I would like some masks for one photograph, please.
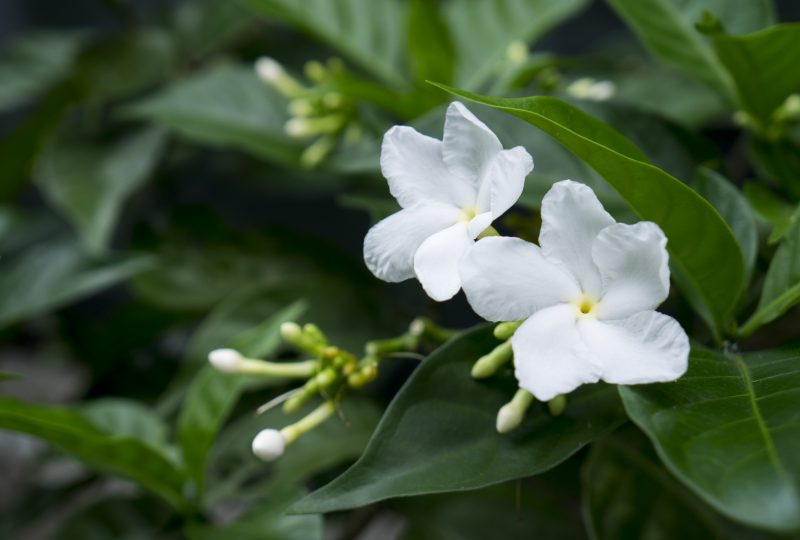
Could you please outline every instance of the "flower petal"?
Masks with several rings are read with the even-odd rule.
[[[618,223],[605,228],[599,233],[592,246],[592,257],[601,274],[603,292],[599,305],[598,317],[602,319],[622,319],[641,311],[653,310],[667,298],[670,286],[669,277],[668,254],[666,250],[667,239],[659,227],[652,222],[642,222],[632,225]]]
[[[492,224],[493,217],[491,212],[484,212],[475,216],[468,224],[468,230],[471,238],[475,238]]]
[[[489,164],[502,149],[502,144],[496,136],[484,123],[479,120],[460,102],[452,102],[447,109],[444,130],[442,155],[447,168],[454,174],[471,183],[477,192],[481,180]],[[489,210],[487,206],[479,210]]]
[[[602,291],[600,274],[592,258],[592,245],[599,232],[604,228],[615,223],[614,219],[606,212],[592,190],[588,186],[569,180],[565,180],[555,183],[543,199],[541,210],[542,226],[539,238],[544,255],[550,260],[564,265],[575,277],[586,294],[599,298]]]
[[[571,301],[580,295],[580,290],[574,278],[562,268],[547,262],[538,246],[517,238],[489,237],[479,240],[462,261],[461,268],[461,280],[468,300],[474,311],[489,321],[512,321],[526,318],[538,310],[560,303]]]
[[[479,189],[477,207],[482,208],[487,208],[491,210],[493,219],[498,218],[516,203],[523,191],[525,179],[533,169],[533,159],[524,147],[519,146],[508,150],[504,150],[497,154],[487,167]]]
[[[598,382],[600,375],[600,370],[590,351],[580,338],[575,306],[560,303],[537,312],[519,327],[511,339],[514,354],[515,374],[520,386],[531,393],[538,399],[544,401],[552,399],[558,395],[570,392],[582,384]]]
[[[597,359],[602,371],[601,376],[604,381],[616,384],[634,384],[673,381],[683,375],[687,368],[690,347],[688,337],[678,322],[666,315],[653,311],[643,311],[623,320],[617,321],[601,321],[587,318],[580,321],[579,328],[583,341]]]
[[[390,282],[397,282],[414,277],[413,261],[415,253],[428,237],[450,226],[457,221],[460,212],[457,208],[441,205],[422,205],[402,210],[380,221],[369,230],[364,241],[364,258],[367,266],[377,278]]]
[[[461,288],[461,280],[459,274],[459,265],[464,255],[473,244],[465,224],[457,223],[429,237],[421,244],[414,257],[414,270],[426,293],[434,300],[443,301],[452,298]]]
[[[443,142],[421,134],[412,128],[405,126],[395,126],[384,135],[381,152],[381,170],[389,183],[390,191],[404,209],[420,203],[439,203],[455,205],[460,208],[474,204],[478,192],[471,182],[466,181],[453,174],[445,165],[442,156]]]

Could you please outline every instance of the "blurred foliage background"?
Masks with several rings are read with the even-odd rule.
[[[75,1],[13,0],[0,3],[0,347],[1,427],[39,437],[0,431],[0,537],[24,540],[126,538],[256,539],[373,538],[635,538],[612,528],[589,532],[581,525],[581,477],[642,469],[625,484],[654,515],[655,538],[669,538],[686,505],[703,506],[663,470],[639,432],[624,430],[555,470],[524,481],[462,494],[403,499],[327,516],[286,516],[282,511],[305,490],[323,485],[360,454],[386,405],[416,365],[414,360],[389,363],[364,396],[347,403],[347,422],[330,422],[301,440],[276,465],[263,465],[250,455],[250,441],[259,428],[286,422],[277,412],[254,418],[254,407],[287,388],[227,379],[205,367],[208,350],[232,344],[252,355],[292,358],[278,340],[277,325],[286,320],[314,321],[338,344],[357,350],[369,339],[397,335],[419,314],[459,329],[478,322],[461,297],[444,305],[431,304],[413,282],[390,286],[378,282],[363,267],[360,244],[370,223],[396,209],[377,166],[382,133],[403,122],[439,137],[448,95],[424,81],[433,80],[492,95],[556,95],[607,121],[636,143],[656,165],[681,179],[694,179],[698,164],[723,169],[736,186],[758,176],[783,187],[783,200],[751,188],[762,232],[774,225],[776,240],[793,222],[798,163],[797,138],[770,142],[740,118],[714,64],[680,63],[658,43],[636,38],[640,27],[624,23],[628,2],[576,0],[407,0]],[[536,161],[519,206],[501,225],[535,239],[540,198],[554,181],[569,177],[590,184],[619,220],[631,219],[630,210],[595,172],[552,139],[526,123],[489,108],[470,106],[508,146],[524,144]],[[741,34],[800,17],[800,3],[747,1],[674,1],[687,29],[709,9],[730,33]],[[736,529],[749,539],[767,536],[730,523],[704,507],[681,534],[704,539]],[[257,74],[256,59],[272,56],[286,72],[270,82]],[[677,300],[668,308],[703,335],[703,322]],[[609,505],[621,493],[599,481],[590,484]],[[753,345],[784,342],[781,326],[754,340]],[[750,252],[755,272],[764,272],[752,238]],[[622,438],[631,444],[626,454],[611,453]],[[702,41],[692,53],[707,58]]]

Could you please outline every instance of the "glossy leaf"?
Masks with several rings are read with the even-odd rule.
[[[156,166],[164,141],[163,134],[157,130],[150,129],[135,133],[106,149],[69,142],[65,135],[52,139],[39,159],[35,174],[39,185],[50,202],[63,213],[74,225],[90,252],[101,253],[107,246],[124,203],[149,177]]]
[[[722,3],[702,0],[679,2],[672,0],[608,0],[608,2],[632,29],[653,55],[666,64],[687,76],[702,82],[714,89],[732,105],[734,98],[734,87],[730,76],[716,57],[712,48],[705,37],[693,26],[705,9],[719,16],[713,5]],[[766,3],[760,0],[746,3],[750,14],[756,14],[756,17],[744,16],[739,19],[749,26],[750,22],[759,24],[759,17],[766,23],[771,17],[763,8]],[[730,11],[738,15],[739,9]]]
[[[203,144],[239,149],[259,157],[286,163],[296,163],[302,147],[284,133],[283,129],[288,117],[286,100],[259,80],[251,67],[221,65],[199,73],[187,79],[179,81],[152,96],[133,104],[126,109],[125,116],[149,121]]]
[[[405,5],[397,0],[340,0],[333,2],[326,0],[307,0],[300,2],[293,0],[243,0],[244,5],[265,16],[277,18],[309,33],[336,49],[385,83],[398,89],[406,84],[401,70],[404,38],[402,22],[405,18]]]
[[[792,51],[800,50],[800,24],[784,24],[745,36],[733,36],[723,35],[714,37],[714,44],[718,56],[735,81],[742,107],[768,126],[774,110],[781,105],[790,94],[800,92],[800,75],[793,60]]]
[[[124,280],[150,267],[152,259],[144,257],[115,257],[105,261],[96,261],[86,255],[81,248],[71,241],[55,240],[34,246],[22,254],[0,263],[0,326],[6,326],[60,307]]]
[[[773,257],[766,275],[760,299],[755,312],[741,328],[740,333],[744,336],[749,335],[763,325],[776,319],[800,301],[800,220],[795,220],[791,227],[786,233]]]
[[[199,491],[203,490],[207,456],[217,434],[235,404],[248,381],[247,377],[221,373],[207,365],[195,378],[189,387],[178,420],[178,438],[187,467]],[[257,327],[230,343],[219,343],[215,347],[233,346],[246,356],[261,357],[270,353],[279,343],[279,328],[282,323],[297,319],[305,309],[303,302],[296,302],[274,314]]]
[[[528,46],[588,5],[588,0],[561,0],[557,2],[546,0],[451,0],[443,4],[443,14],[452,35],[458,57],[455,80],[457,85],[472,90],[478,90],[507,63],[509,46],[516,42]]]
[[[701,168],[697,177],[697,189],[700,194],[713,205],[730,227],[738,243],[743,255],[745,270],[745,275],[743,283],[745,287],[749,284],[757,256],[758,246],[758,233],[755,218],[747,202],[741,192],[728,180],[719,174],[709,169]]]
[[[70,408],[26,404],[11,398],[0,397],[0,428],[33,435],[59,447],[101,470],[126,477],[157,494],[173,506],[179,509],[183,507],[182,491],[183,475],[166,457],[141,441],[130,437],[104,433],[85,417]]]
[[[735,353],[727,355],[694,349],[691,354],[688,373],[676,382],[619,388],[629,417],[652,439],[662,460],[679,479],[718,510],[735,520],[780,532],[800,532],[800,425],[797,421],[800,404],[800,356],[790,351],[775,351],[743,355]]]
[[[496,108],[523,119],[549,134],[596,170],[622,197],[640,218],[657,223],[666,234],[672,263],[677,266],[696,292],[703,300],[717,328],[722,328],[731,317],[744,276],[744,265],[741,250],[730,228],[712,206],[689,187],[662,170],[652,165],[638,148],[614,129],[568,104],[551,97],[509,98],[492,98],[450,88],[442,87],[455,95]]]
[[[327,512],[363,506],[386,498],[475,489],[539,473],[556,466],[589,442],[615,428],[623,419],[612,388],[602,385],[588,386],[571,395],[565,414],[554,419],[543,406],[535,405],[529,410],[528,418],[522,426],[510,434],[500,435],[495,430],[496,411],[513,396],[516,386],[511,377],[476,382],[470,375],[470,369],[475,360],[497,344],[488,327],[463,334],[434,352],[414,373],[391,403],[362,457],[340,477],[295,504],[291,511],[303,513]]]

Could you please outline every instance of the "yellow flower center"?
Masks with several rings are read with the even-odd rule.
[[[461,214],[459,217],[459,222],[467,224],[476,216],[478,212],[477,207],[473,206],[468,206],[461,209]]]
[[[595,318],[597,317],[597,309],[599,302],[595,299],[584,294],[579,298],[571,303],[576,307],[577,313],[577,318],[584,318],[588,317]]]

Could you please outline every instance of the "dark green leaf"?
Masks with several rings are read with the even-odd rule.
[[[797,421],[800,383],[800,356],[789,351],[775,351],[742,355],[735,353],[727,355],[694,349],[691,353],[688,372],[678,382],[619,388],[628,414],[652,440],[662,460],[677,477],[714,507],[735,520],[780,532],[796,532],[800,529],[800,425]]]
[[[450,0],[443,5],[443,14],[452,35],[458,60],[455,79],[458,86],[474,90],[479,89],[508,62],[508,50],[511,43],[519,42],[527,47],[589,4],[588,0],[561,0],[557,2],[546,0]]]
[[[776,319],[800,301],[800,220],[795,220],[781,242],[771,262],[765,278],[762,293],[756,311],[741,328],[740,332],[743,336],[747,336],[763,325]]]
[[[758,248],[758,233],[755,218],[742,193],[729,181],[719,174],[709,169],[701,168],[697,178],[697,191],[712,204],[729,225],[739,244],[743,255],[745,267],[745,274],[743,286],[747,288],[755,264]]]
[[[135,133],[108,148],[101,148],[73,143],[64,135],[54,138],[46,146],[38,162],[35,174],[39,185],[52,204],[65,214],[75,227],[90,252],[95,254],[103,252],[107,246],[124,203],[149,177],[156,165],[164,142],[163,134],[157,130],[150,129]]]
[[[126,115],[155,123],[200,143],[239,149],[259,157],[286,163],[296,163],[302,147],[284,133],[283,128],[288,118],[287,105],[285,99],[259,80],[251,68],[223,64],[177,82],[156,94],[126,108]]]
[[[743,192],[746,199],[757,216],[768,223],[772,225],[772,229],[767,242],[771,244],[778,242],[785,234],[789,229],[795,220],[797,214],[795,208],[775,195],[765,187],[759,184],[753,183],[746,183],[743,188]]]
[[[183,507],[182,489],[183,485],[183,475],[167,458],[139,440],[133,438],[104,433],[85,417],[77,412],[67,408],[26,404],[7,397],[0,397],[0,428],[26,433],[40,438],[63,449],[102,471],[120,475],[130,479],[163,498],[174,507],[179,509]]]
[[[59,532],[55,535],[54,540],[144,540],[168,540],[170,536],[160,534],[168,521],[170,514],[164,506],[151,499],[116,496],[109,497],[98,494],[99,499],[71,517]]]
[[[655,56],[667,65],[681,72],[687,76],[702,82],[713,88],[732,105],[734,98],[733,82],[702,34],[692,26],[699,16],[698,9],[704,9],[703,4],[712,4],[704,1],[677,2],[670,0],[608,0],[608,2],[636,33],[639,38]],[[758,2],[749,2],[748,6],[756,6]]]
[[[178,420],[178,437],[183,453],[184,460],[199,492],[203,490],[206,467],[207,456],[216,436],[248,382],[248,377],[221,373],[207,365],[194,379],[188,389]],[[256,327],[229,343],[218,343],[214,348],[233,346],[246,356],[257,357],[268,355],[279,343],[279,327],[284,322],[297,319],[305,309],[303,302],[296,302],[273,315]]]
[[[126,279],[150,267],[152,259],[145,257],[115,257],[105,261],[96,261],[86,255],[81,248],[71,241],[55,240],[40,244],[13,258],[7,259],[0,264],[0,326],[6,326],[63,306],[71,302]]]
[[[722,35],[714,38],[714,44],[720,60],[728,70],[735,81],[741,103],[744,109],[753,115],[765,125],[769,125],[772,113],[790,94],[800,92],[800,71],[796,69],[793,52],[800,50],[800,24],[786,24],[767,29],[747,36],[734,36]]]
[[[428,80],[434,80],[444,82],[448,84],[453,81],[456,54],[448,28],[442,19],[437,2],[433,0],[410,0],[407,29],[407,48],[412,73],[418,82],[423,83]]]
[[[398,90],[407,84],[401,70],[404,38],[402,22],[405,18],[405,5],[397,0],[340,0],[333,2],[326,0],[307,0],[300,2],[293,0],[240,0],[259,14],[277,18],[309,33],[338,50],[376,77]]]
[[[645,440],[643,445],[640,437],[631,429],[593,444],[583,472],[583,505],[587,526],[594,540],[615,540],[625,538],[646,538],[700,540],[729,538],[721,533],[717,524],[718,516],[687,490],[663,468]]]
[[[570,402],[564,415],[556,418],[549,415],[544,407],[534,405],[529,412],[529,418],[518,430],[502,436],[495,431],[496,411],[513,396],[517,384],[508,377],[498,381],[476,381],[469,375],[472,362],[498,344],[487,327],[463,334],[439,349],[422,363],[395,398],[385,414],[362,457],[340,477],[297,503],[291,510],[302,513],[327,512],[357,507],[388,498],[481,488],[508,480],[540,473],[557,465],[595,438],[615,428],[623,419],[612,388],[602,385],[588,386],[570,396]]]
[[[502,110],[527,121],[552,136],[595,169],[610,184],[615,188],[640,218],[657,223],[664,231],[669,240],[668,247],[673,262],[704,301],[717,328],[723,328],[731,316],[737,301],[737,295],[731,292],[741,290],[744,274],[742,253],[730,228],[712,206],[689,187],[662,170],[651,165],[641,151],[622,135],[605,124],[566,103],[550,97],[510,98],[492,98],[450,88],[442,87],[458,96]]]

